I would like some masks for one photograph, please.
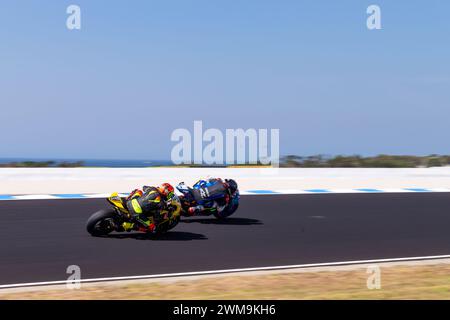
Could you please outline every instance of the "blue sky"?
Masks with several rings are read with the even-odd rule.
[[[170,133],[177,128],[193,129],[193,120],[202,120],[205,128],[280,128],[280,153],[302,155],[319,154],[450,154],[449,132],[450,104],[450,2],[433,0],[424,1],[299,1],[250,0],[242,1],[181,0],[161,1],[19,1],[5,0],[0,3],[0,132],[1,140],[0,157],[168,159],[174,143],[170,141]],[[66,7],[71,4],[80,5],[82,12],[82,30],[70,32],[66,27]],[[370,31],[366,28],[366,7],[377,3],[382,9],[382,30]]]

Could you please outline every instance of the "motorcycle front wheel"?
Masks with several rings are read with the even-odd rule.
[[[219,214],[218,212],[214,212],[213,215],[218,219],[224,219],[232,215],[237,209],[239,205],[240,204],[231,204],[221,212]]]
[[[178,217],[174,218],[175,219],[168,220],[162,223],[158,226],[156,230],[156,234],[160,235],[165,233],[174,228],[178,223],[180,219],[179,215]]]

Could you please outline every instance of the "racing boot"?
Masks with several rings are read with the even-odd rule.
[[[138,231],[143,232],[155,233],[156,231],[156,225],[154,223],[150,223],[148,226],[144,227],[143,226],[138,228]]]
[[[121,225],[124,231],[129,232],[134,229],[134,223],[130,222],[123,222],[122,225]]]

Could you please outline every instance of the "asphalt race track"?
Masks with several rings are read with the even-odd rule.
[[[0,284],[63,280],[67,279],[66,269],[70,265],[80,265],[83,278],[111,277],[240,268],[341,261],[450,254],[450,193],[398,193],[394,194],[335,194],[242,196],[240,207],[233,217],[221,222],[212,217],[185,219],[172,231],[158,239],[141,234],[116,234],[106,238],[94,238],[85,231],[85,222],[92,213],[109,205],[102,199],[0,201]]]

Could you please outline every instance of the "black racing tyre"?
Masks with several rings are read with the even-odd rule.
[[[166,222],[164,222],[157,226],[155,234],[158,235],[159,235],[166,233],[169,229],[169,227],[170,225],[168,221]]]
[[[109,220],[113,220],[116,214],[113,209],[108,210],[104,209],[96,212],[88,219],[86,226],[87,231],[93,236],[103,236],[108,234],[114,230],[114,226]]]
[[[167,230],[171,230],[172,229],[178,224],[180,220],[180,216],[177,216],[177,217],[171,220],[170,222]]]
[[[217,219],[224,219],[230,216],[238,209],[239,205],[239,203],[235,203],[237,204],[232,204],[226,208],[220,213],[219,214],[216,210],[213,214]]]
[[[178,223],[180,219],[179,215],[177,218],[166,221],[160,224],[156,229],[156,234],[159,235],[166,233],[170,230],[174,228]]]

